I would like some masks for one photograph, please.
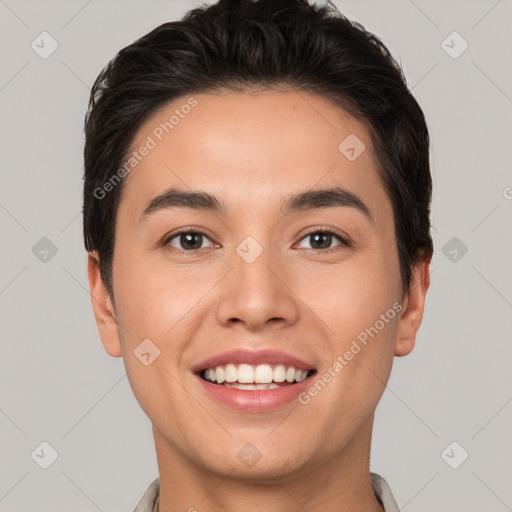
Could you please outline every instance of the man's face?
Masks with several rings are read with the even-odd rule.
[[[108,353],[123,356],[129,380],[138,402],[151,420],[158,446],[208,471],[234,475],[282,475],[313,470],[343,451],[361,432],[370,433],[373,413],[387,381],[399,340],[401,289],[392,207],[379,177],[369,135],[364,125],[323,98],[306,92],[286,92],[195,94],[196,106],[182,109],[190,97],[181,98],[156,112],[139,130],[131,149],[154,145],[126,177],[117,216],[113,268],[113,286],[118,334],[101,334]],[[264,391],[236,390],[203,381],[196,371],[205,360],[234,349],[277,350],[300,359],[315,373],[302,382]],[[144,214],[151,201],[171,188],[214,195],[225,210],[213,211],[181,206],[166,206],[162,199]],[[282,210],[291,196],[337,187],[357,197],[340,205],[325,201],[321,208]],[[181,113],[169,133],[157,128],[177,111]],[[254,466],[245,463],[244,455],[263,454]],[[174,234],[189,228],[193,236]]]

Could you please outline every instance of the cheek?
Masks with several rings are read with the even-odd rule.
[[[323,303],[321,315],[322,319],[329,328],[328,335],[332,360],[348,352],[347,357],[350,361],[356,360],[360,362],[373,360],[377,363],[391,353],[395,342],[397,317],[396,308],[396,298],[385,286],[381,287],[373,281],[370,287],[362,286],[359,280],[351,286],[350,280],[345,279],[343,289],[325,291],[319,299]],[[358,357],[350,355],[350,351]]]
[[[332,273],[331,278],[323,281],[324,287],[310,287],[307,303],[321,321],[316,323],[323,329],[325,337],[325,353],[322,368],[317,377],[321,381],[328,382],[325,387],[319,382],[304,399],[312,402],[316,414],[324,414],[327,421],[332,421],[333,429],[338,429],[341,435],[347,427],[338,424],[339,416],[336,411],[343,410],[357,423],[365,421],[380,399],[391,370],[400,304],[396,290],[395,273],[385,274],[383,266],[367,264]],[[329,409],[324,408],[329,403]]]
[[[182,285],[186,282],[179,282],[175,275],[157,266],[147,264],[148,259],[129,256],[122,259],[118,258],[114,283],[114,289],[118,319],[123,358],[132,390],[140,406],[150,418],[159,418],[159,408],[167,407],[179,399],[183,391],[177,380],[179,381],[181,356],[191,335],[187,314],[202,295],[198,290]],[[145,361],[144,354],[150,354]]]
[[[304,294],[315,302],[315,310],[321,314],[332,331],[330,335],[341,343],[349,341],[366,328],[372,326],[399,298],[400,289],[398,264],[389,258],[383,258],[379,250],[369,251],[357,258],[332,268],[331,272],[318,274],[311,281],[308,291]]]
[[[327,344],[324,362],[323,375],[318,375],[320,379],[329,380],[328,390],[318,402],[333,403],[333,411],[343,407],[362,423],[381,397],[390,373],[393,359],[398,317],[400,307],[397,281],[398,277],[397,269],[390,267],[387,260],[379,256],[379,251],[374,251],[373,255],[367,252],[364,257],[332,272],[328,280],[325,276],[315,281],[324,283],[322,287],[310,287],[308,306],[316,312],[327,327],[324,331]]]
[[[138,343],[147,338],[156,340],[161,329],[157,329],[157,323],[165,321],[161,313],[162,305],[162,298],[155,291],[155,281],[157,277],[155,273],[151,273],[149,268],[142,257],[137,257],[135,250],[126,251],[121,243],[117,243],[113,265],[114,270],[113,281],[114,294],[116,303],[116,310],[118,321],[122,327],[118,329],[124,345],[129,345],[133,350]]]
[[[162,355],[167,359],[166,348],[172,346],[173,352],[179,354],[183,344],[191,337],[197,315],[196,311],[202,308],[208,291],[213,288],[218,279],[218,274],[206,269],[202,270],[192,266],[184,265],[180,268],[176,267],[172,268],[165,261],[136,256],[134,250],[134,256],[129,256],[118,262],[117,271],[114,284],[116,301],[119,305],[119,319],[125,326],[129,334],[124,336],[125,342],[134,345],[147,338],[152,340],[162,349]]]
[[[318,417],[340,445],[365,423],[374,410],[382,395],[391,370],[398,314],[388,289],[378,285],[373,281],[361,287],[361,280],[347,274],[341,279],[332,279],[322,293],[317,290],[308,305],[321,318],[316,323],[324,332],[322,365],[314,381],[300,398],[300,402],[309,408],[311,417]]]

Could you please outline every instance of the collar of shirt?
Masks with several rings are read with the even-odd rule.
[[[384,478],[376,473],[370,472],[372,488],[378,500],[382,505],[384,509],[384,512],[400,512],[399,509],[388,484]],[[159,478],[156,478],[150,485],[133,511],[134,512],[153,512],[153,510],[159,494]]]

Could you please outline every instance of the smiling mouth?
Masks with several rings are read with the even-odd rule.
[[[204,369],[198,372],[199,377],[212,384],[229,388],[251,391],[258,390],[268,390],[291,386],[301,382],[317,373],[315,369],[305,370],[297,369],[290,365],[272,365],[268,364],[256,365],[243,364],[237,365],[233,364],[222,365],[214,368]]]

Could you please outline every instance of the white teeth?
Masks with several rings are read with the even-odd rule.
[[[231,383],[231,388],[246,390],[262,390],[269,389],[269,385],[267,384],[249,384],[237,383],[233,383],[232,385]]]
[[[215,379],[211,379],[212,381],[215,380],[219,383],[223,383],[226,379],[225,374],[223,367],[217,367],[215,370],[216,374],[216,378]]]
[[[293,382],[295,379],[295,368],[291,367],[290,366],[286,372],[286,381],[289,382]]]
[[[276,389],[280,387],[276,384],[272,383],[264,384],[242,384],[237,382],[237,383],[228,384],[224,384],[225,387],[234,388],[232,389],[251,390],[259,390]]]
[[[251,387],[241,387],[238,389],[273,389],[278,386],[273,383],[279,383],[286,382],[290,383],[303,381],[307,377],[308,371],[297,369],[291,366],[285,367],[282,363],[275,366],[268,364],[264,364],[253,366],[249,364],[244,364],[236,365],[231,363],[224,366],[219,366],[205,370],[203,377],[212,382],[223,383],[226,385],[233,383],[247,385],[265,385],[265,388]]]
[[[261,383],[271,383],[274,377],[274,373],[271,366],[267,364],[263,364],[257,366],[254,373],[254,382]]]
[[[284,366],[285,365],[279,364],[281,365],[277,365],[274,369],[274,375],[273,380],[276,382],[284,382],[286,378],[286,370]]]
[[[225,381],[229,383],[237,381],[238,377],[238,373],[237,368],[236,366],[232,364],[228,364],[226,367],[225,372]]]
[[[247,364],[242,364],[238,366],[238,379],[237,379],[239,383],[245,383],[250,384],[255,382],[254,377],[254,372],[253,367]]]

